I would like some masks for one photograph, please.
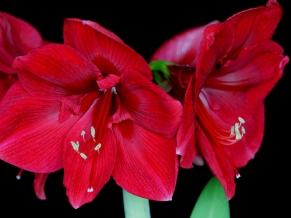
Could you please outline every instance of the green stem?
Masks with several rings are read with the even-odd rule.
[[[124,208],[125,218],[151,218],[150,212],[150,208],[149,201],[148,199],[141,198],[136,196],[129,193],[123,189],[123,200]]]

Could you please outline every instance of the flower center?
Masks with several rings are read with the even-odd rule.
[[[186,91],[186,87],[187,88],[191,78],[195,72],[195,68],[187,65],[174,65],[172,66],[168,66],[169,71],[170,69],[171,74],[169,78],[169,82],[172,89],[172,93],[176,99],[180,101],[183,104]]]
[[[226,158],[232,166],[235,172],[237,178],[241,177],[233,161],[229,155],[227,153],[223,147],[224,146],[229,146],[234,144],[240,140],[241,140],[244,135],[246,132],[245,127],[244,129],[243,125],[245,122],[243,118],[239,117],[238,118],[238,122],[237,122],[227,130],[220,126],[213,120],[211,116],[206,109],[200,97],[199,100],[197,108],[198,120],[200,124],[205,131],[209,137],[209,139],[212,143],[216,145]]]
[[[110,91],[108,89],[104,90],[102,95],[99,97],[98,101],[95,106],[97,110],[96,111],[96,116],[93,121],[95,125],[90,127],[90,135],[85,130],[81,131],[80,135],[81,139],[80,141],[71,141],[72,148],[79,154],[81,158],[85,161],[90,158],[94,158],[93,159],[91,167],[91,172],[89,182],[89,187],[87,190],[89,193],[94,191],[93,185],[93,181],[96,162],[98,155],[101,155],[103,146],[106,142],[107,133],[108,129],[108,123],[111,110],[112,98],[113,94],[116,94],[116,88],[112,87]]]

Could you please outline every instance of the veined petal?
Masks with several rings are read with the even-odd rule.
[[[176,100],[171,97],[162,89],[152,82],[134,72],[127,71],[122,77],[117,87],[117,93],[120,99],[121,105],[130,115],[133,121],[137,123],[150,131],[161,134],[169,138],[174,136],[176,132],[181,119],[182,113],[182,105]]]
[[[227,152],[234,163],[238,168],[243,167],[252,159],[256,156],[255,155],[261,146],[264,134],[265,118],[264,104],[260,104],[258,108],[254,110],[253,114],[250,118],[245,120],[244,127],[246,131],[246,135],[239,141],[232,145],[228,146],[224,146],[225,151]]]
[[[234,37],[235,39],[232,48],[231,54],[233,55],[243,48],[257,43],[263,41],[270,39],[273,35],[282,16],[282,8],[276,0],[269,0],[266,7],[258,7],[246,10],[236,14],[229,18],[225,22],[229,23],[233,26],[234,30]]]
[[[195,126],[196,112],[194,101],[193,101],[195,97],[194,88],[188,88],[186,92],[185,97],[186,101],[184,101],[183,108],[183,114],[176,138],[177,138],[177,154],[181,155],[180,166],[184,168],[190,168],[193,164],[194,159],[196,155],[196,147]],[[195,79],[193,76],[188,86],[192,87],[195,83]]]
[[[177,176],[178,167],[177,158],[175,154],[175,138],[168,139],[145,129],[131,121],[128,120],[121,123],[113,125],[113,131],[116,138],[118,153],[115,167],[113,173],[113,177],[118,184],[127,191],[135,195],[145,198],[162,201],[171,200],[175,187]]]
[[[37,48],[28,53],[27,55],[16,58],[13,64],[13,67],[19,70],[19,79],[22,83],[24,88],[32,95],[38,97],[46,99],[60,99],[64,97],[81,93],[86,93],[89,91],[99,90],[96,81],[101,74],[97,67],[90,61],[83,57],[79,52],[68,46],[59,44],[48,44],[40,48]]]
[[[94,199],[101,189],[109,180],[113,170],[114,165],[116,161],[116,152],[117,152],[115,139],[110,130],[108,129],[107,135],[105,143],[103,143],[98,151],[87,151],[89,152],[85,158],[81,156],[82,149],[87,148],[82,145],[86,142],[82,141],[75,142],[81,146],[77,149],[72,146],[72,141],[87,127],[94,126],[93,122],[96,110],[94,110],[94,104],[89,110],[71,129],[66,138],[64,146],[65,146],[64,155],[64,184],[66,188],[66,193],[72,206],[77,209],[84,204],[90,202]],[[98,116],[102,116],[102,114],[98,114]],[[96,142],[97,145],[100,142]]]
[[[97,31],[123,44],[125,43],[116,35],[116,34],[109,30],[105,28],[99,24],[93,21],[87,20],[81,20],[77,18],[70,18],[66,20],[75,21],[76,23],[80,23],[80,21],[83,25],[87,25],[91,27]]]
[[[191,88],[195,88],[195,93],[198,95],[205,82],[209,76],[209,75],[215,68],[218,63],[225,57],[226,57],[232,45],[234,34],[232,26],[230,24],[223,22],[225,23],[218,23],[207,26],[204,31],[204,37],[200,45],[200,51],[197,59],[196,78],[196,84]]]
[[[202,90],[202,92],[206,97],[211,109],[224,119],[230,118],[233,119],[228,113],[231,112],[236,113],[235,117],[241,116],[241,117],[246,118],[253,113],[254,108],[256,108],[258,104],[262,104],[265,98],[282,76],[284,67],[288,63],[289,58],[278,53],[282,51],[280,46],[274,42],[270,41],[266,41],[255,46],[246,48],[238,57],[238,58],[224,67],[212,73],[211,77],[206,81],[205,86]]]
[[[151,61],[158,60],[163,60],[174,63],[184,65],[188,65],[195,66],[196,64],[197,55],[199,51],[200,43],[203,37],[203,32],[206,27],[211,24],[219,22],[218,21],[214,21],[210,23],[199,27],[192,28],[181,33],[173,37],[161,45],[152,56]]]
[[[220,182],[225,190],[226,196],[228,200],[232,198],[234,196],[235,192],[235,187],[236,185],[234,181],[235,175],[233,168],[230,163],[221,147],[219,147],[219,145],[212,141],[210,142],[205,132],[201,129],[199,125],[196,125],[197,130],[197,134],[196,134],[198,142],[199,146],[200,144],[200,149],[206,162],[208,166],[212,172]]]
[[[35,173],[34,186],[34,190],[37,196],[40,200],[46,200],[45,190],[44,189],[46,181],[48,177],[49,173]]]
[[[26,54],[30,50],[37,47],[42,46],[43,42],[42,38],[38,31],[35,28],[25,21],[15,17],[9,14],[4,12],[0,12],[0,57],[1,55],[0,62],[0,71],[10,74],[15,73],[15,70],[11,67],[15,57]]]
[[[79,51],[86,57],[90,60],[97,65],[103,75],[112,74],[121,75],[125,69],[129,69],[134,70],[138,72],[146,77],[150,80],[152,80],[152,75],[149,67],[145,60],[136,52],[128,46],[123,43],[120,39],[112,36],[112,34],[107,34],[110,32],[98,24],[93,24],[93,21],[88,21],[76,19],[66,19],[64,25],[64,40],[65,44],[69,45],[75,48]]]
[[[17,82],[10,88],[0,104],[0,157],[1,159],[22,169],[34,172],[45,173],[52,172],[62,168],[63,164],[62,158],[63,148],[63,138],[68,130],[71,128],[71,123],[68,122],[58,123],[58,119],[61,103],[58,101],[43,101],[37,98],[31,97],[21,86],[19,82]]]

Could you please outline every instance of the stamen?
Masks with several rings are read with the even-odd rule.
[[[95,146],[94,150],[97,151],[98,151],[99,154],[99,150],[101,147],[101,143],[99,143]]]
[[[85,161],[87,158],[87,157],[84,153],[80,153],[80,155]]]
[[[16,176],[16,179],[19,180],[21,179],[21,174],[22,176],[23,169],[20,169],[20,170]]]
[[[209,112],[204,106],[207,102],[202,93],[199,99],[201,102],[198,103],[198,107],[196,108],[198,109],[197,114],[200,114],[197,117],[202,129],[206,133],[209,138],[209,139],[223,154],[223,155],[228,161],[231,165],[234,171],[236,178],[240,178],[240,175],[235,164],[230,156],[223,146],[230,146],[241,140],[243,136],[246,132],[245,128],[242,126],[245,122],[244,118],[238,117],[238,122],[237,122],[227,130],[223,128],[215,122]]]
[[[101,143],[99,143],[95,146],[94,150],[99,150],[101,147]]]
[[[93,139],[94,143],[95,141],[95,129],[92,125],[91,128],[91,135]]]
[[[83,138],[84,143],[85,141],[84,135],[87,133],[84,131],[83,131],[82,130],[81,135]]]
[[[79,150],[79,142],[77,141],[76,143],[72,141],[71,142],[71,143],[73,147],[74,150],[78,152]]]
[[[245,122],[243,118],[239,117],[238,116],[238,121],[239,119],[240,123],[244,124]]]
[[[239,123],[235,123],[235,125],[231,127],[230,132],[231,132],[230,136],[234,136],[235,134],[235,140],[238,141],[236,140],[241,140],[243,136],[246,132],[244,127],[241,125],[245,123],[244,119],[243,119],[240,117],[238,117]]]

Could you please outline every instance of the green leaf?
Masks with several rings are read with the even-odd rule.
[[[174,64],[166,61],[161,60],[157,60],[156,61],[152,61],[150,64],[149,62],[149,66],[153,74],[155,82],[158,84],[163,81],[161,77],[158,77],[158,72],[162,73],[163,77],[169,80],[170,72],[167,67],[172,65]]]
[[[214,177],[212,178],[211,178],[202,191],[195,205],[191,215],[190,218],[230,218],[229,203],[226,197],[225,192],[221,184],[217,179],[218,178]]]

